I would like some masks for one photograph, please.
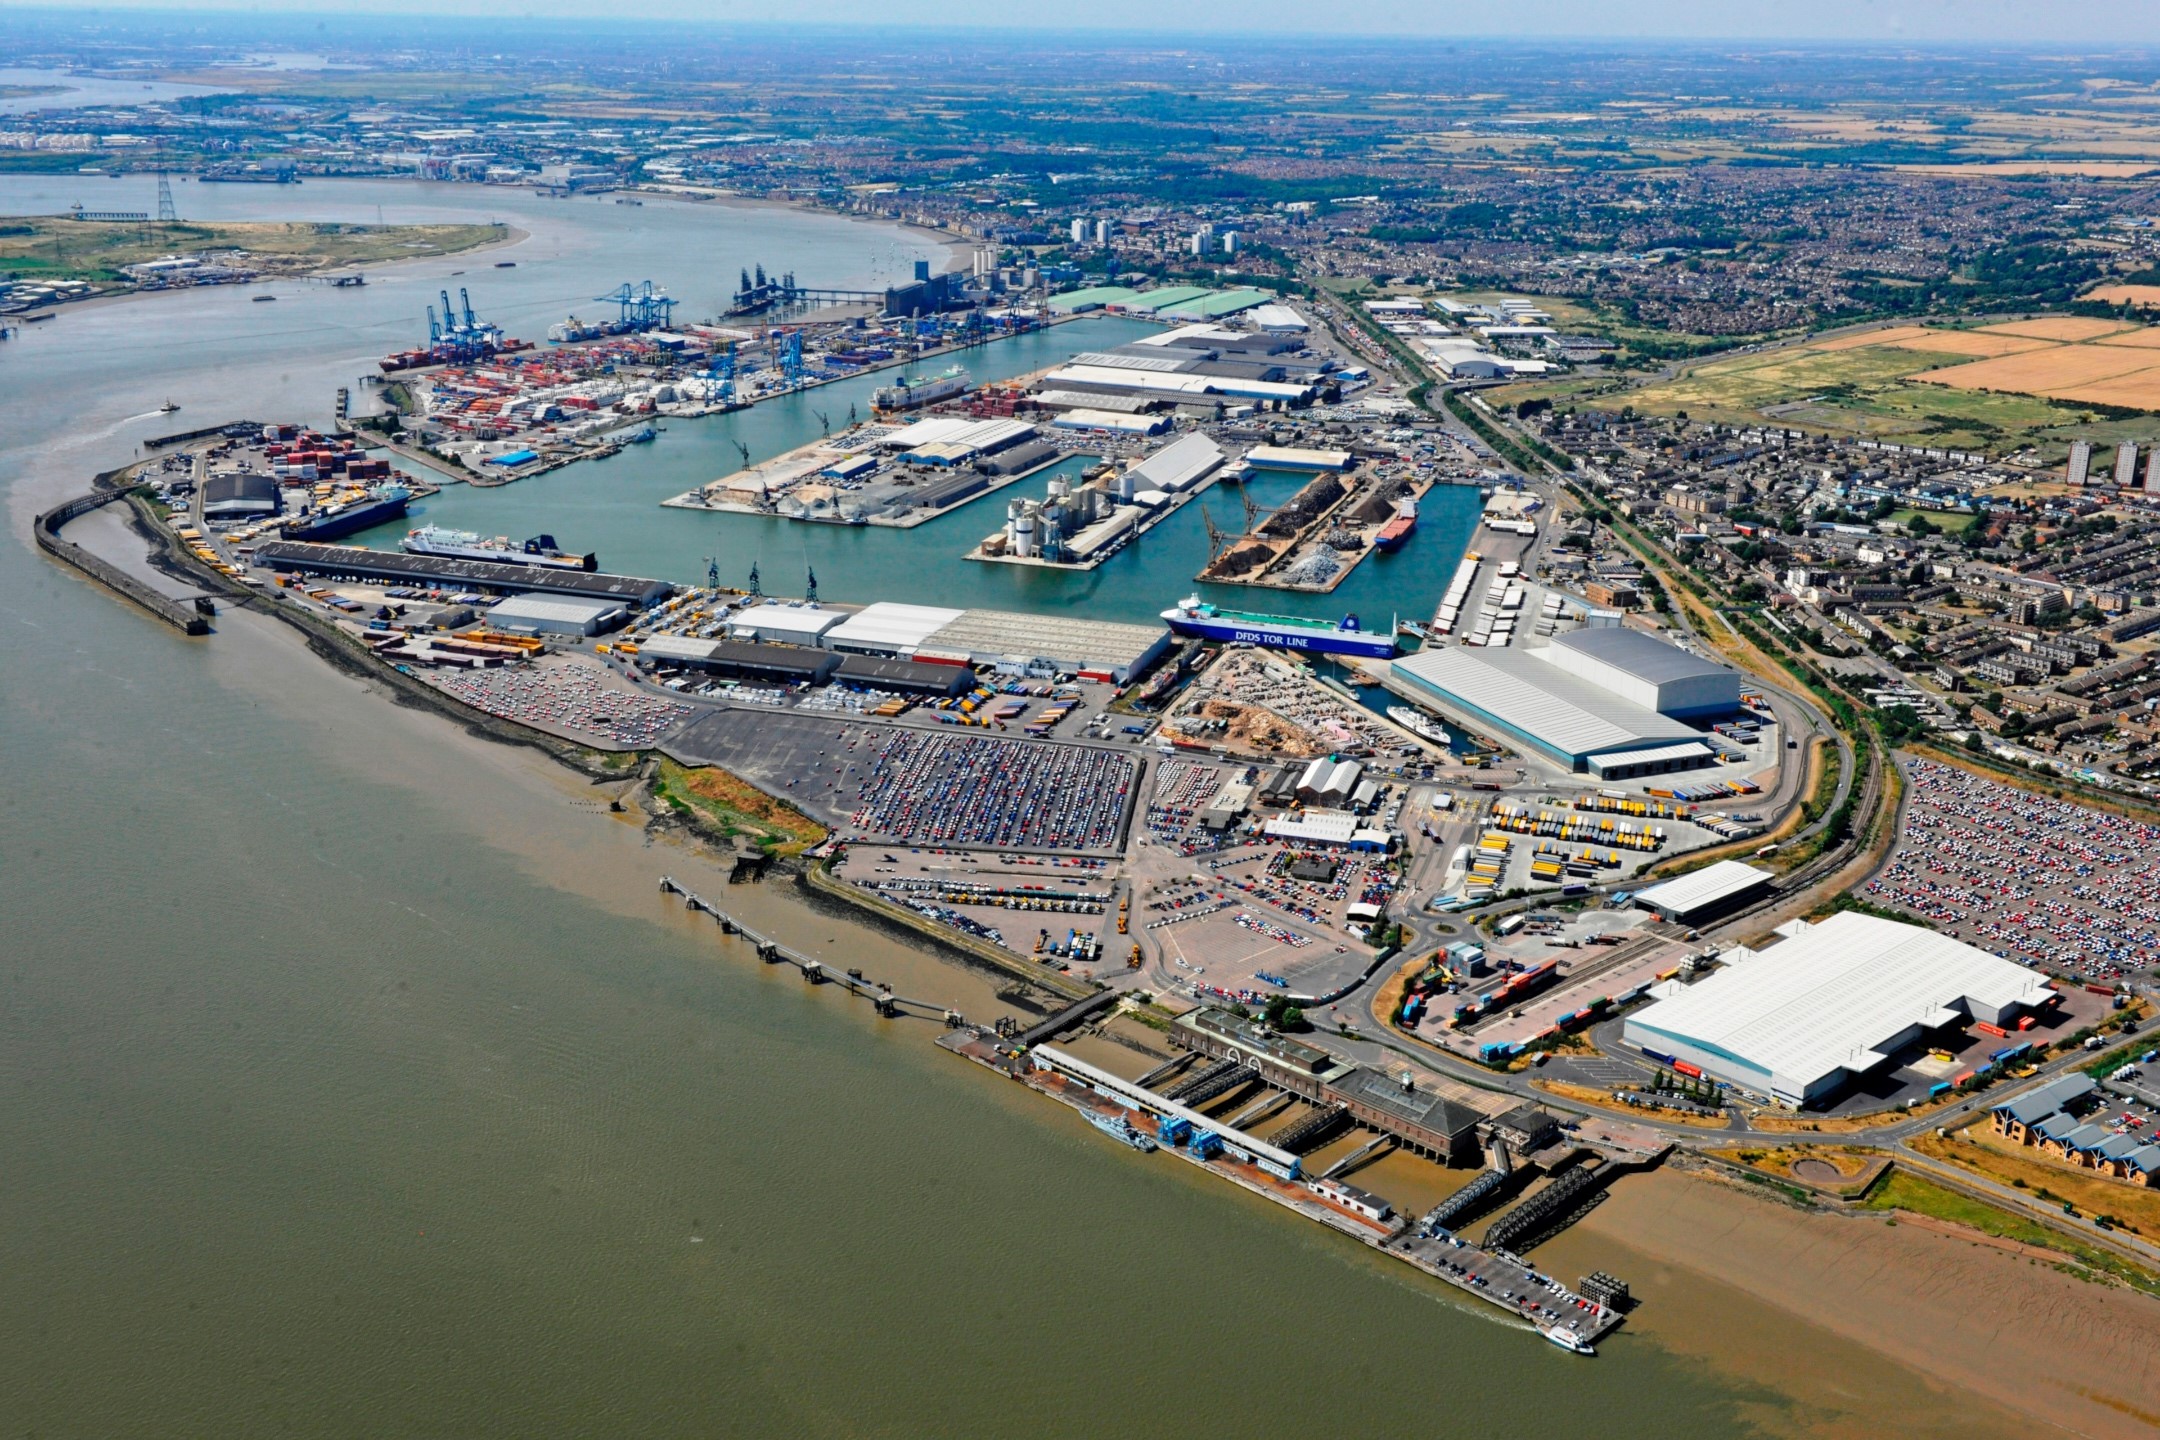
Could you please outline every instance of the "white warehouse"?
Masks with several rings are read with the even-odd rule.
[[[2002,1027],[2058,998],[2040,974],[1924,928],[1851,911],[1835,915],[1692,985],[1673,984],[1652,992],[1662,997],[1625,1021],[1624,1040],[1658,1059],[1691,1063],[1715,1078],[1795,1107],[1828,1099],[1854,1080],[1889,1066],[1896,1055],[1930,1032],[1978,1020]]]
[[[1634,704],[1666,716],[1682,718],[1728,714],[1739,708],[1741,691],[1740,673],[1638,631],[1614,627],[1582,630],[1559,636],[1531,653]]]

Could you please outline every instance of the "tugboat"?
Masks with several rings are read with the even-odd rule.
[[[181,408],[177,403],[173,402],[168,400],[158,407],[158,413],[165,414],[175,413]]]

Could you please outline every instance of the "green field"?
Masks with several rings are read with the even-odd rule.
[[[1899,525],[1908,525],[1916,518],[1924,516],[1940,530],[1950,533],[1960,533],[1977,521],[1978,515],[1949,512],[1925,511],[1909,508],[1901,508],[1891,513],[1890,520]]]
[[[1969,356],[1892,347],[1822,351],[1794,348],[1707,361],[1669,378],[1624,390],[1607,389],[1583,402],[1611,410],[1629,406],[1642,413],[1745,425],[1767,423],[1852,436],[2005,455],[2031,449],[2047,460],[2065,453],[2070,437],[2088,438],[2104,417],[2076,403],[1919,383],[1915,377],[1937,368],[1970,362]],[[2153,428],[2150,421],[2123,422],[2147,435]]]

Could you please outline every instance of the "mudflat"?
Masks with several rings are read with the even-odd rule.
[[[2126,1289],[2087,1282],[1981,1235],[1906,1218],[1809,1213],[1691,1173],[1666,1170],[1625,1180],[1573,1233],[1538,1253],[1550,1266],[1575,1257],[1616,1269],[1615,1246],[1635,1253],[1648,1268],[1635,1287],[1652,1298],[1631,1322],[1651,1339],[1776,1390],[1796,1405],[1775,1428],[1810,1434],[1983,1435],[2059,1431],[2094,1437],[2149,1437],[2160,1429],[2160,1301]],[[1767,1328],[1742,1297],[1789,1317],[1792,1326]]]

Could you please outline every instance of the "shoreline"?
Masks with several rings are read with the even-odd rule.
[[[1991,1237],[1898,1214],[1799,1208],[1689,1167],[1669,1166],[1614,1187],[1607,1203],[1540,1251],[1555,1266],[1623,1253],[1647,1302],[1629,1327],[1678,1354],[1693,1356],[1757,1386],[1794,1380],[1826,1391],[1811,1404],[1850,1402],[1860,1385],[1838,1353],[1848,1346],[1880,1361],[1872,1384],[1888,1384],[1892,1366],[1949,1392],[1973,1396],[2004,1423],[2004,1434],[2027,1433],[2036,1425],[2105,1440],[2150,1435],[2160,1418],[2160,1300],[2063,1274],[2053,1264],[2004,1250]],[[1734,1345],[1717,1345],[1691,1312],[1742,1297],[1784,1318],[1774,1353],[1746,1334]],[[1934,1432],[1916,1414],[1890,1417],[1865,1412],[1861,1426],[1806,1433]],[[1943,1433],[1976,1434],[1963,1422],[1945,1426]],[[1691,1305],[1677,1292],[1693,1289],[1701,1298]]]
[[[1569,1249],[1588,1246],[1586,1264],[1657,1274],[1656,1285],[1670,1290],[1675,1270],[1704,1293],[1725,1291],[1875,1357],[1884,1387],[1915,1376],[1968,1388],[1992,1416],[2018,1414],[2050,1424],[2074,1408],[2080,1433],[2103,1437],[2146,1433],[2146,1422],[2160,1423],[2136,1404],[2159,1381],[2151,1356],[2160,1355],[2160,1302],[2126,1293],[2119,1297],[2043,1266],[2024,1265],[1982,1237],[1847,1215],[1808,1214],[1693,1174],[1662,1170],[1626,1178],[1586,1220],[1536,1252],[1536,1264],[1558,1271]],[[437,768],[492,754],[525,776],[523,805],[548,791],[636,779],[581,766],[572,746],[495,717],[461,713],[466,707],[414,681],[407,689],[280,610],[292,636],[337,677],[379,695],[388,686],[397,709],[424,726],[423,711],[452,725],[429,760]],[[805,924],[885,930],[835,890],[794,877],[783,884],[726,889],[794,930]],[[1661,1320],[1670,1298],[1658,1294],[1628,1327],[1677,1353],[1694,1355],[1760,1385],[1795,1376],[1785,1368],[1762,1374],[1762,1356],[1746,1347],[1720,1348],[1689,1332],[1683,1309]],[[2045,1324],[2028,1320],[2018,1333],[1962,1324],[1957,1317],[2000,1312],[2004,1287],[2033,1298]],[[953,955],[939,936],[920,934],[898,941],[920,952],[931,976],[973,973],[1009,1004],[968,957]],[[2060,1365],[2061,1350],[2083,1345],[2083,1372],[2072,1389],[2017,1392],[2017,1378]],[[266,605],[250,593],[225,625],[236,637],[260,620]],[[640,836],[647,869],[654,835],[641,808],[621,820]],[[680,858],[717,875],[710,846],[690,845]],[[2127,1375],[2132,1382],[2120,1403],[2098,1395]],[[1898,1326],[1870,1323],[1886,1308],[1901,1316]],[[561,836],[534,835],[530,844],[560,847]],[[1830,1263],[1792,1268],[1794,1253]],[[357,712],[339,725],[371,726],[369,716]],[[632,903],[629,895],[597,896],[614,907]],[[1616,1246],[1633,1254],[1618,1262],[1605,1252]],[[1973,1429],[1968,1421],[1958,1434],[2016,1433]],[[1854,1287],[1874,1305],[1854,1306]]]
[[[210,290],[248,291],[283,281],[306,284],[327,273],[342,273],[341,264],[327,261],[311,270],[288,275],[265,276],[249,281],[210,286],[178,286],[155,289],[137,288],[97,294],[80,299],[42,302],[41,308],[50,311],[56,320],[70,314],[174,295],[188,295]],[[532,232],[504,223],[504,236],[461,249],[404,257],[371,263],[374,271],[395,271],[410,266],[485,253],[517,245],[531,238]],[[5,316],[0,318],[18,322],[21,316]],[[284,223],[280,222],[232,222],[237,223]],[[383,226],[388,229],[413,227]],[[355,268],[350,273],[366,273]]]

